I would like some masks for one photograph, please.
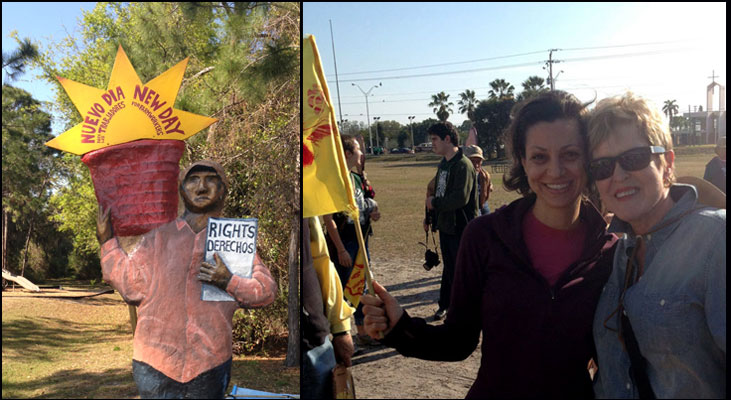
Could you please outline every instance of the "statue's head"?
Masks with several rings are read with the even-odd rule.
[[[199,214],[222,211],[229,186],[229,182],[221,165],[211,160],[202,160],[194,163],[181,172],[179,182],[179,190],[187,211]]]

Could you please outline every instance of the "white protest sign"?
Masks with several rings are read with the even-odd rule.
[[[254,259],[256,251],[256,239],[258,232],[258,222],[256,218],[242,219],[216,218],[211,217],[208,221],[204,261],[215,266],[214,253],[217,253],[232,274],[251,279]],[[203,283],[201,299],[205,301],[236,301],[233,297],[226,292],[212,285]]]

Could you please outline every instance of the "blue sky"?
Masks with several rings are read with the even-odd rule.
[[[661,106],[665,100],[676,100],[682,111],[688,111],[688,105],[706,107],[706,87],[714,70],[717,82],[726,85],[726,3],[307,3],[303,6],[303,34],[315,35],[336,112],[345,119],[366,122],[365,95],[351,84],[356,83],[365,91],[381,82],[382,86],[372,90],[368,101],[371,120],[376,116],[406,124],[408,115],[415,115],[417,121],[436,116],[428,105],[432,95],[444,90],[454,104],[451,122],[459,124],[467,118],[458,112],[459,93],[467,89],[475,90],[478,99],[487,99],[490,82],[498,78],[507,79],[520,93],[524,79],[534,75],[546,78],[549,73],[542,68],[549,56],[549,49],[562,49],[553,53],[554,69],[556,88],[574,93],[582,100],[601,99],[631,90]],[[338,73],[340,100],[338,104],[330,25],[331,20]],[[714,101],[718,108],[718,89]]]
[[[92,10],[96,3],[12,3],[2,2],[2,51],[7,54],[17,49],[18,45],[14,39],[10,38],[10,33],[16,30],[20,39],[28,37],[32,42],[42,44],[41,49],[47,48],[50,41],[58,43],[69,34],[78,38],[81,32],[80,23],[82,16],[82,10]],[[44,80],[38,79],[37,76],[40,72],[34,69],[30,69],[16,81],[10,83],[31,93],[36,100],[47,101],[54,101],[53,86]],[[54,135],[59,134],[62,127],[55,117],[52,126]],[[2,82],[6,83],[6,75],[3,71]]]

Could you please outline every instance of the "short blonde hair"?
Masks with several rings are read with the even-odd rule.
[[[648,141],[650,146],[663,146],[667,152],[673,149],[673,141],[668,129],[668,125],[664,116],[651,102],[631,92],[627,92],[623,95],[609,98],[599,101],[595,109],[588,114],[588,128],[589,150],[590,154],[611,135],[617,126],[623,124],[634,124],[638,129],[640,135]],[[669,173],[669,179],[668,186],[676,181],[672,168]],[[659,157],[664,168],[666,164],[665,157]]]

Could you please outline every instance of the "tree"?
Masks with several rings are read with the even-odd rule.
[[[13,35],[16,39],[19,45],[18,49],[8,54],[2,52],[2,60],[3,70],[5,70],[10,80],[13,81],[23,74],[28,63],[35,59],[38,55],[38,50],[36,46],[32,44],[29,38],[18,40],[17,36]]]
[[[686,128],[689,122],[685,117],[681,116],[674,116],[670,122],[671,129],[672,128],[673,128],[677,130],[679,129]]]
[[[666,100],[663,105],[662,109],[664,113],[668,118],[669,123],[671,123],[674,115],[675,115],[679,112],[679,108],[677,104],[676,105],[676,100]],[[672,123],[671,126],[672,128]]]
[[[436,114],[439,121],[445,122],[453,111],[451,108],[453,105],[453,103],[449,102],[449,96],[443,91],[432,96],[432,102],[428,103],[430,107],[434,107],[433,112]]]
[[[389,120],[383,121],[379,120],[373,128],[377,131],[379,135],[379,139],[381,146],[385,148],[387,143],[389,147],[394,147],[394,143],[397,143],[399,134],[404,130],[404,126],[403,126],[398,122],[393,120]]]
[[[474,112],[476,105],[478,101],[475,96],[475,91],[467,89],[465,91],[459,94],[460,98],[458,102],[459,107],[459,112],[463,114],[467,114],[469,121],[474,121]]]
[[[510,123],[510,113],[513,107],[516,103],[514,99],[510,98],[504,98],[501,100],[495,98],[487,100],[481,101],[477,106],[475,110],[475,123],[478,133],[478,145],[482,148],[486,150],[486,157],[489,161],[494,153],[500,158],[504,157],[503,137],[503,133]]]
[[[492,88],[489,92],[489,99],[495,99],[501,100],[504,98],[512,98],[513,96],[514,86],[510,84],[503,79],[496,79],[489,84]]]
[[[6,84],[2,88],[2,150],[3,268],[8,268],[8,235],[9,222],[15,223],[15,228],[25,230],[21,264],[19,269],[20,275],[24,274],[28,250],[34,229],[49,215],[47,204],[51,187],[51,177],[54,166],[54,157],[59,153],[43,144],[51,138],[50,115],[42,110],[42,104],[36,100],[26,91]],[[15,248],[14,253],[18,254],[20,249]]]
[[[531,76],[522,82],[523,90],[518,96],[517,100],[520,101],[527,99],[539,94],[549,91],[549,88],[544,86],[544,79],[538,76]]]
[[[429,118],[417,123],[413,123],[412,130],[413,128],[414,141],[418,144],[429,142],[429,136],[427,132],[431,126],[439,121],[433,118]]]

